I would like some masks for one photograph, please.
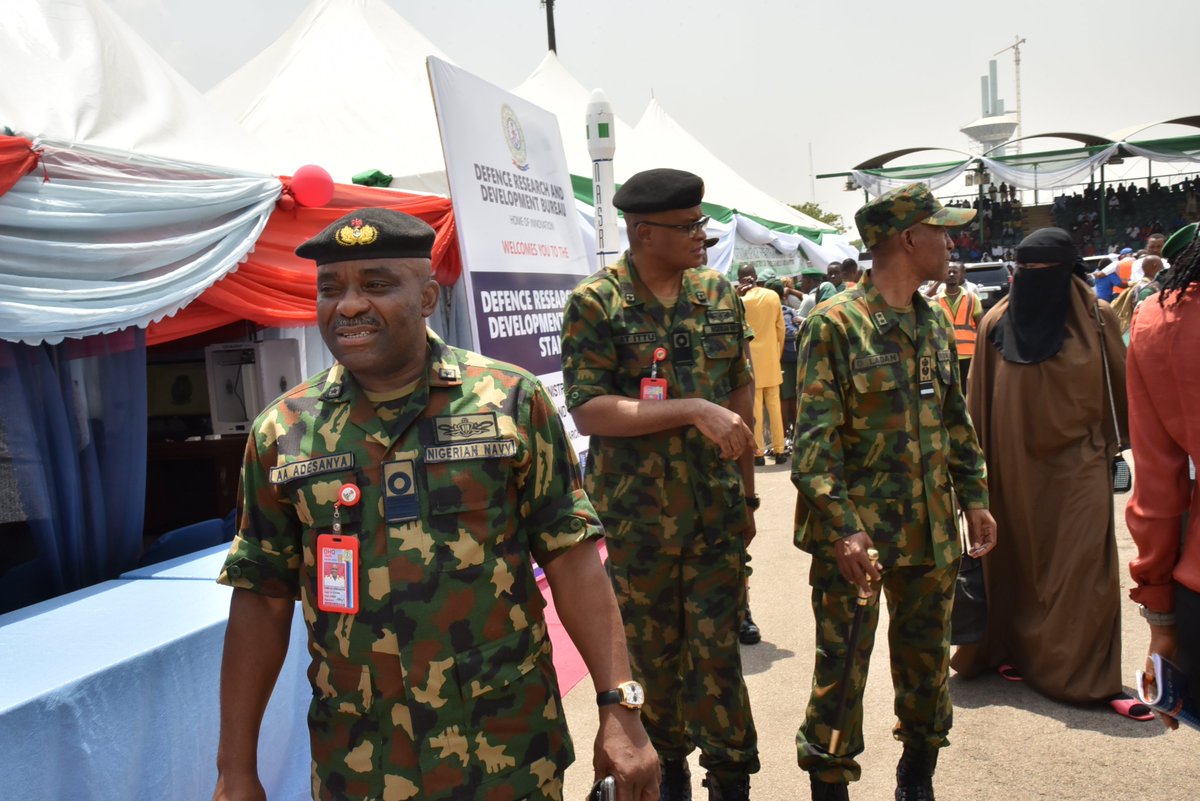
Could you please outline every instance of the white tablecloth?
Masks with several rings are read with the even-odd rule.
[[[220,662],[231,590],[214,583],[224,547],[131,572],[134,577],[111,581],[0,617],[0,771],[4,778],[0,797],[34,801],[90,800],[207,801],[212,796],[218,735]],[[305,674],[308,658],[302,616],[294,616],[288,657],[265,716],[259,751],[259,771],[271,801],[309,798],[309,746],[305,717],[311,693]]]

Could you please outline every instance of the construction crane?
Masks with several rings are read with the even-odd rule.
[[[997,52],[993,56],[997,56],[1009,50],[1014,52],[1016,101],[1016,119],[1017,125],[1015,133],[1015,153],[1019,155],[1022,151],[1020,139],[1022,135],[1021,121],[1022,117],[1021,86],[1020,51],[1020,47],[1027,41],[1023,38],[1016,35],[1014,44]]]

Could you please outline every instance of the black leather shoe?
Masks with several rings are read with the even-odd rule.
[[[702,783],[708,790],[708,801],[749,801],[750,780],[748,774],[740,774],[733,776],[727,776],[719,778],[709,771]]]
[[[920,750],[912,746],[905,746],[897,768],[897,785],[895,793],[895,801],[935,801],[932,780],[938,757],[938,749]]]
[[[745,607],[743,618],[739,628],[739,642],[745,645],[752,645],[761,642],[761,633],[759,628],[754,622],[751,615],[749,607]]]
[[[691,801],[692,797],[691,779],[690,770],[686,759],[665,759],[660,761],[661,776],[660,781],[660,801]]]
[[[815,774],[810,773],[811,801],[849,801],[848,785],[844,783],[829,783],[819,780]]]
[[[774,456],[774,462],[776,465],[785,464],[789,461],[789,453],[785,451],[781,453],[776,453]]]
[[[754,466],[765,466],[766,462],[765,456],[754,456]]]

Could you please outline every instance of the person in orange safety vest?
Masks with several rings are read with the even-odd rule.
[[[964,268],[961,262],[950,262],[944,286],[935,298],[949,316],[954,327],[959,363],[961,382],[965,386],[970,365],[975,349],[978,324],[983,314],[982,305],[977,295],[963,289]]]

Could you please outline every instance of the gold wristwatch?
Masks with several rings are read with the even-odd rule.
[[[614,689],[603,692],[597,694],[597,703],[600,707],[617,703],[629,709],[638,710],[643,706],[645,699],[645,693],[643,688],[638,682],[630,680],[621,683]]]

